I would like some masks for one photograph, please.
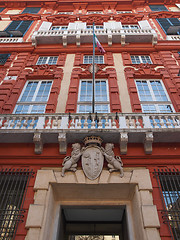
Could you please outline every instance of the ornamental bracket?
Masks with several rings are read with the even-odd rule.
[[[145,153],[148,154],[152,154],[152,149],[153,137],[153,133],[151,132],[146,132],[145,134],[144,149]]]
[[[120,133],[120,153],[123,154],[127,154],[127,149],[128,137],[128,133],[124,132],[122,133]]]
[[[62,154],[66,154],[67,148],[67,146],[66,133],[59,133],[58,137],[59,147],[59,153]]]
[[[35,133],[34,132],[33,141],[35,145],[35,151],[34,149],[35,154],[41,154],[43,150],[43,145],[41,133],[37,133],[39,132]]]

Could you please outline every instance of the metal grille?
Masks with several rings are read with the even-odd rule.
[[[26,169],[6,169],[0,171],[0,240],[10,240],[14,239],[17,228],[19,222],[23,222],[23,218],[24,216],[25,210],[23,210],[23,205],[27,189],[29,183],[30,177],[34,174],[32,170]]]
[[[158,171],[154,170],[154,173],[157,180],[159,189],[161,194],[161,197],[164,209],[162,212],[164,223],[167,223],[169,227],[172,239],[179,240],[180,238],[180,172],[174,169],[173,170],[169,170],[165,169],[166,170],[159,170],[158,168]]]

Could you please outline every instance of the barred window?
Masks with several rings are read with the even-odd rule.
[[[168,224],[173,239],[178,240],[180,239],[180,172],[177,170],[173,169],[173,170],[169,169],[161,170],[158,169],[158,171],[154,170],[154,172],[158,185],[161,195],[162,202],[164,210],[163,211],[163,216],[164,223]]]
[[[23,208],[23,204],[24,202],[27,189],[29,183],[30,177],[34,174],[33,171],[19,169],[16,170],[12,169],[6,169],[0,171],[0,240],[9,240],[14,239],[17,230],[18,224],[19,222],[23,222],[23,219],[25,211]]]
[[[93,56],[91,55],[85,55],[83,61],[84,64],[92,64],[93,62]],[[95,63],[98,64],[104,64],[104,56],[100,55],[96,55],[94,61],[95,59]]]
[[[44,65],[42,64],[56,65],[58,58],[58,56],[40,56],[38,59],[36,66],[37,65]]]

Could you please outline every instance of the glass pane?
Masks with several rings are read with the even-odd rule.
[[[50,81],[42,81],[38,92],[35,100],[37,102],[43,102],[48,100],[48,98],[50,91],[52,82]]]
[[[26,87],[24,92],[20,100],[22,102],[28,102],[32,101],[32,99],[35,93],[38,83],[39,82],[29,82]]]
[[[150,81],[151,86],[153,90],[153,92],[155,96],[156,101],[168,101],[168,99],[162,85],[160,81]]]
[[[137,86],[139,95],[140,97],[140,101],[152,101],[152,98],[151,93],[148,86],[147,81],[136,81]]]

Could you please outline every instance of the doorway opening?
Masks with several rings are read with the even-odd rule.
[[[126,206],[62,206],[60,211],[59,232],[59,236],[58,240],[129,240],[127,227],[126,214]]]

